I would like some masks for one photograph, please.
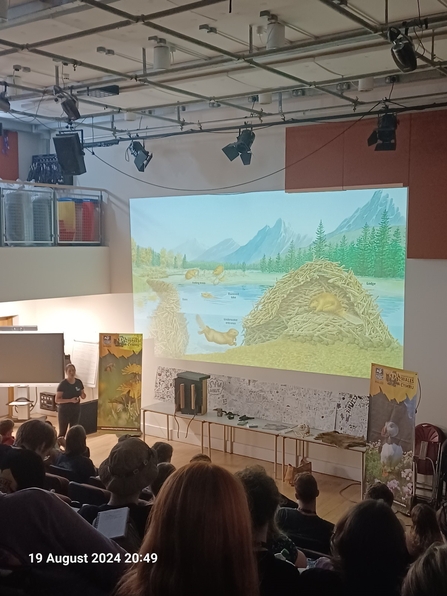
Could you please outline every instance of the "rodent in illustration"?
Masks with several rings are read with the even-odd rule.
[[[361,325],[362,323],[361,319],[357,316],[345,311],[338,297],[331,293],[327,292],[323,292],[314,297],[311,301],[309,306],[316,312],[323,312],[332,313],[356,325]]]
[[[203,321],[199,315],[196,315],[196,320],[198,324],[201,329],[198,333],[204,335],[207,341],[211,343],[215,343],[221,345],[226,345],[233,346],[237,345],[236,338],[239,333],[236,329],[232,328],[229,329],[225,332],[218,331],[209,327],[210,326],[205,325]]]

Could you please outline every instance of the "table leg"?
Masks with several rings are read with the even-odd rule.
[[[365,454],[363,451],[361,454],[361,481],[360,485],[361,491],[361,500],[363,500],[364,496],[364,489],[365,469]]]
[[[278,435],[275,435],[274,438],[274,477],[276,481],[277,475],[277,445]]]
[[[298,440],[295,440],[295,465],[297,468],[299,464],[298,451]]]
[[[285,444],[286,438],[283,434],[282,439],[282,479],[284,482],[285,474]]]
[[[201,453],[203,453],[203,442],[204,444],[203,437],[203,427],[205,423],[205,422],[202,421],[201,424]]]
[[[223,430],[223,450],[225,454],[227,451],[227,427],[224,425],[222,426]]]
[[[145,429],[146,427],[145,423],[146,417],[146,410],[144,410],[142,411],[143,417],[143,440],[145,443],[146,439],[146,433]]]
[[[211,424],[212,423],[208,422],[208,454],[211,458]]]
[[[235,437],[234,429],[233,427],[229,427],[230,435],[230,454],[233,454],[233,445]]]
[[[169,419],[169,415],[168,413],[166,417],[167,421],[167,439],[169,442],[170,438],[170,428]]]

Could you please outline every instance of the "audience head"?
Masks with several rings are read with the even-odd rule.
[[[238,480],[228,471],[213,464],[198,462],[180,468],[167,479],[156,500],[151,513],[151,519],[139,554],[158,553],[157,564],[138,563],[126,574],[118,590],[118,596],[191,596],[256,596],[258,592],[258,579],[253,552],[249,510],[243,488]]]
[[[33,419],[25,422],[18,428],[14,445],[21,448],[28,449],[35,452],[43,458],[47,456],[54,445],[56,440],[54,428],[42,421],[37,419]]]
[[[65,450],[67,454],[72,455],[84,455],[86,451],[87,447],[86,442],[86,432],[83,426],[80,425],[70,426],[66,436],[66,441]]]
[[[212,462],[211,458],[207,455],[202,453],[200,453],[195,455],[191,458],[190,463],[192,463],[199,462],[199,461],[211,463]]]
[[[13,448],[8,453],[4,459],[2,465],[2,470],[1,475],[9,484],[12,492],[29,488],[44,488],[45,482],[45,468],[42,458],[36,453],[30,450]]]
[[[132,500],[138,499],[139,494],[146,486],[151,485],[157,475],[156,458],[152,449],[144,442],[140,439],[131,437],[123,441],[118,442],[112,449],[108,457],[101,465],[99,469],[99,475],[101,480],[107,489],[114,495]]]
[[[317,482],[313,475],[309,473],[296,474],[294,481],[296,499],[304,504],[308,504],[310,505],[315,504],[316,500],[319,495],[319,491],[318,487]]]
[[[384,596],[398,593],[408,560],[404,528],[390,507],[383,502],[370,499],[356,505],[340,519],[335,528],[332,545],[335,567],[341,573],[348,594],[357,594],[360,590],[364,595],[380,594]]]
[[[172,456],[173,452],[173,446],[165,442],[156,442],[151,448],[156,452],[157,458],[157,463],[171,463]]]
[[[7,419],[0,420],[0,436],[5,437],[10,437],[14,428],[14,422],[12,419],[6,418]]]
[[[388,506],[392,507],[394,500],[394,496],[392,491],[388,487],[385,483],[377,482],[370,486],[366,493],[365,498],[375,500],[383,500]]]
[[[152,494],[156,497],[164,483],[167,479],[176,469],[172,464],[163,462],[157,465],[157,475],[150,487]]]
[[[417,504],[411,511],[412,528],[410,534],[410,553],[413,557],[417,557],[427,550],[429,546],[434,543],[443,541],[441,532],[438,523],[436,513],[432,508],[425,504]]]
[[[402,596],[445,596],[447,593],[447,545],[432,545],[426,551],[411,567],[405,579],[402,591]]]
[[[444,501],[437,513],[437,519],[439,527],[440,530],[443,536],[445,541],[447,542],[447,501]]]
[[[273,519],[278,508],[280,500],[280,494],[275,482],[266,472],[262,466],[256,465],[237,472],[235,475],[243,484],[247,497],[252,522],[253,530],[255,534],[266,529]]]

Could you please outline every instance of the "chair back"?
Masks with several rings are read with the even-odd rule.
[[[68,496],[69,481],[67,478],[56,475],[49,473],[45,473],[45,483],[44,488],[50,491],[54,490],[57,494]]]
[[[414,459],[418,473],[428,476],[432,476],[436,475],[436,469],[441,447],[446,438],[442,430],[435,426],[427,423],[422,423],[415,426],[415,444]]]
[[[50,473],[66,478],[69,481],[74,481],[76,476],[74,472],[65,468],[58,466],[54,465],[50,465],[48,469]]]
[[[106,490],[86,484],[83,484],[75,482],[69,482],[68,495],[72,501],[77,501],[82,504],[101,505],[108,503],[110,496],[110,492]]]
[[[106,488],[103,483],[99,478],[91,476],[88,480],[86,484],[100,488],[105,490]]]

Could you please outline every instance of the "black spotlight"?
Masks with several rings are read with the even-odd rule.
[[[130,152],[135,157],[134,161],[135,165],[140,172],[144,172],[147,166],[151,160],[153,156],[153,154],[146,150],[144,146],[138,141],[132,141],[129,147]]]
[[[411,72],[417,69],[417,57],[413,42],[408,35],[408,30],[406,29],[404,35],[397,27],[389,27],[388,36],[392,43],[391,54],[396,66],[403,72]]]
[[[378,126],[369,137],[367,142],[369,146],[375,145],[375,151],[396,151],[396,131],[398,124],[397,116],[393,113],[387,112],[378,117]]]
[[[78,102],[77,98],[70,93],[63,89],[56,84],[53,89],[55,97],[55,101],[61,101],[61,106],[69,121],[71,122],[80,119],[81,117],[78,107]]]
[[[243,165],[250,165],[252,156],[251,149],[253,143],[255,139],[255,133],[251,129],[240,129],[236,142],[227,145],[222,150],[231,162],[240,155]]]

